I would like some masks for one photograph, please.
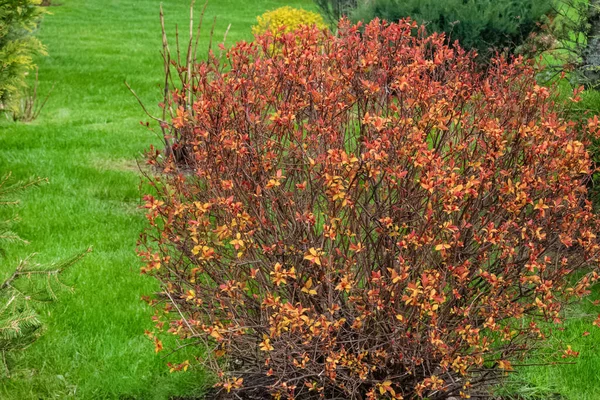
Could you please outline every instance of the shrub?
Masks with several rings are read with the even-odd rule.
[[[38,6],[39,0],[7,0],[0,3],[0,110],[13,110],[17,96],[26,88],[26,75],[33,67],[33,57],[37,54],[45,54],[45,50],[42,45],[32,34],[40,22],[44,10]]]
[[[476,50],[484,61],[492,57],[496,51],[514,50],[525,42],[528,37],[539,28],[538,24],[552,9],[553,2],[549,0],[448,0],[444,1],[428,0],[374,0],[362,2],[352,14],[352,19],[367,21],[377,18],[394,21],[410,17],[421,23],[425,23],[429,32],[444,32],[451,43],[457,39],[463,48]]]
[[[322,13],[331,22],[335,24],[343,17],[346,16],[346,17],[354,11],[358,4],[358,0],[315,0],[316,4]]]
[[[457,47],[448,47],[440,34],[427,35],[415,23],[405,20],[388,25],[374,20],[363,31],[342,21],[337,34],[306,27],[292,34],[258,36],[254,43],[240,42],[227,52],[226,63],[213,56],[195,67],[188,91],[174,90],[164,108],[177,110],[169,126],[186,143],[190,162],[183,171],[173,158],[153,152],[148,161],[166,172],[151,179],[156,192],[145,197],[149,227],[141,237],[138,250],[145,263],[142,271],[159,278],[162,288],[155,318],[157,327],[200,347],[201,361],[215,372],[221,390],[251,397],[270,393],[277,398],[375,399],[467,396],[503,373],[551,333],[552,324],[561,322],[563,303],[584,296],[597,279],[599,222],[585,196],[591,172],[585,137],[599,129],[595,118],[581,131],[563,117],[552,90],[536,85],[534,68],[522,59],[496,61],[486,74],[478,74],[472,55]],[[283,50],[274,54],[269,50],[275,42]],[[163,347],[158,335],[154,336],[157,351]],[[189,362],[171,367],[185,370]]]
[[[263,34],[268,31],[274,34],[280,34],[283,32],[292,32],[296,30],[301,26],[307,25],[310,26],[314,25],[322,29],[327,28],[322,18],[319,14],[301,9],[297,9],[287,6],[271,11],[269,11],[257,17],[257,25],[252,27],[252,34],[257,35]]]
[[[44,97],[38,97],[39,79],[39,71],[36,67],[35,79],[32,86],[30,85],[24,92],[20,94],[18,100],[13,108],[13,120],[15,121],[30,122],[38,118],[45,105],[53,91],[56,84],[53,84],[50,90],[46,93]]]

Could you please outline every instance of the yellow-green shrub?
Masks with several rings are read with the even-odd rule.
[[[310,26],[315,25],[319,28],[323,29],[327,26],[321,16],[317,13],[285,6],[265,13],[257,18],[257,25],[252,27],[252,34],[259,35],[268,32],[277,33],[283,26],[283,32],[292,32],[296,30],[301,26],[306,25]]]
[[[45,9],[39,7],[40,0],[6,0],[0,2],[0,112],[4,110],[14,110],[16,106],[16,100],[26,87],[26,75],[34,66],[33,57],[38,54],[45,54],[44,46],[32,35],[38,27]]]

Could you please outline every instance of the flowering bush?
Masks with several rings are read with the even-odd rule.
[[[304,25],[312,26],[316,26],[321,29],[327,28],[322,17],[317,13],[308,11],[301,9],[296,9],[288,6],[284,6],[272,11],[268,11],[262,15],[257,17],[257,25],[252,27],[252,33],[256,35],[263,34],[268,31],[274,34],[280,34],[284,32],[292,32]]]
[[[597,118],[582,130],[563,118],[552,90],[536,85],[534,69],[522,59],[497,61],[485,75],[479,74],[471,54],[446,46],[441,35],[425,36],[413,21],[385,24],[375,20],[362,31],[342,20],[337,35],[308,26],[276,38],[268,32],[253,43],[240,42],[228,51],[225,63],[213,57],[195,67],[190,86],[173,92],[165,108],[176,110],[170,126],[187,147],[189,169],[182,170],[173,158],[154,153],[148,161],[168,172],[153,179],[155,194],[145,197],[149,227],[140,239],[139,252],[146,262],[143,271],[161,280],[166,306],[157,308],[156,326],[200,346],[204,361],[217,375],[221,391],[258,396],[267,393],[277,398],[380,399],[465,397],[508,369],[538,341],[550,334],[547,325],[561,321],[561,305],[586,294],[597,277],[599,222],[586,198],[586,184],[591,172],[584,138],[598,130]],[[153,336],[158,351],[163,347],[159,336]],[[275,42],[283,51],[270,51]],[[187,369],[188,362],[171,368]]]

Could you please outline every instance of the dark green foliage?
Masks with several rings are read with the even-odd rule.
[[[342,16],[346,16],[352,13],[356,8],[358,4],[358,0],[315,0],[316,4],[319,8],[322,14],[331,22],[335,24]]]
[[[0,110],[12,110],[15,105],[15,98],[26,86],[25,79],[28,72],[33,66],[33,55],[42,54],[46,51],[42,45],[32,34],[38,26],[44,9],[38,6],[40,0],[0,0]]]
[[[466,49],[477,51],[483,60],[492,56],[498,51],[510,50],[512,52],[528,38],[530,34],[538,29],[538,24],[552,9],[552,2],[547,0],[390,0],[364,0],[351,15],[352,20],[360,20],[369,21],[377,17],[390,21],[395,21],[403,18],[410,17],[420,23],[426,24],[429,32],[444,32],[452,43],[456,40]]]

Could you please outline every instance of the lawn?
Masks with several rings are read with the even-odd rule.
[[[174,396],[195,396],[206,378],[199,370],[170,374],[163,357],[154,353],[154,346],[144,335],[144,329],[150,329],[152,312],[139,298],[156,290],[155,281],[139,274],[140,264],[135,255],[136,239],[145,224],[141,205],[141,180],[137,163],[150,143],[160,143],[157,134],[142,127],[139,122],[147,119],[124,83],[128,82],[153,111],[161,97],[161,38],[158,14],[160,1],[90,0],[53,0],[56,5],[45,18],[38,36],[47,45],[49,56],[39,59],[41,92],[46,93],[55,82],[56,88],[40,118],[29,124],[0,121],[0,168],[19,178],[35,176],[47,177],[50,183],[27,194],[18,210],[21,220],[15,230],[32,245],[12,247],[2,268],[33,252],[39,253],[37,261],[47,262],[70,256],[92,245],[94,251],[65,274],[64,281],[74,288],[74,293],[64,293],[56,304],[43,310],[48,329],[45,335],[22,355],[12,370],[13,376],[0,384],[0,399],[164,399]],[[524,369],[515,380],[518,393],[544,399],[556,392],[572,400],[600,399],[600,330],[575,319],[551,343],[569,342],[582,356],[577,364]],[[258,14],[285,5],[313,8],[312,0],[212,0],[207,10],[206,19],[209,23],[216,15],[215,37],[221,39],[229,23],[228,43],[251,38],[250,28]],[[175,23],[188,26],[189,1],[166,0],[163,4],[172,38]],[[575,316],[594,312],[586,305],[572,310]],[[209,36],[206,28],[200,46],[206,48]]]
[[[156,134],[140,126],[139,122],[146,119],[135,99],[123,84],[126,80],[153,110],[160,99],[161,76],[159,1],[91,0],[55,0],[38,34],[50,55],[39,60],[41,93],[46,93],[54,82],[57,86],[40,118],[30,124],[14,123],[3,119],[0,123],[0,169],[11,172],[18,178],[40,176],[49,178],[49,184],[26,194],[18,210],[21,220],[15,230],[32,245],[12,247],[2,268],[32,252],[39,253],[37,261],[46,262],[66,257],[93,246],[94,251],[65,274],[64,281],[75,289],[73,294],[66,293],[43,315],[48,328],[45,336],[26,351],[12,370],[13,377],[0,383],[0,399],[101,399],[120,398],[163,399],[176,395],[193,395],[204,379],[200,371],[170,374],[162,357],[154,354],[154,346],[143,334],[151,325],[151,311],[140,299],[141,295],[152,293],[156,288],[155,281],[140,275],[135,250],[136,240],[144,225],[143,212],[139,209],[141,196],[137,162],[150,143],[159,142]],[[311,1],[267,0],[252,1],[216,0],[210,3],[206,16],[208,25],[216,15],[215,37],[220,39],[230,23],[228,42],[251,38],[250,28],[257,16],[267,10],[286,5],[312,7]],[[187,26],[190,2],[169,0],[163,4],[171,34],[176,23]],[[206,49],[208,35],[205,31],[201,45]]]

